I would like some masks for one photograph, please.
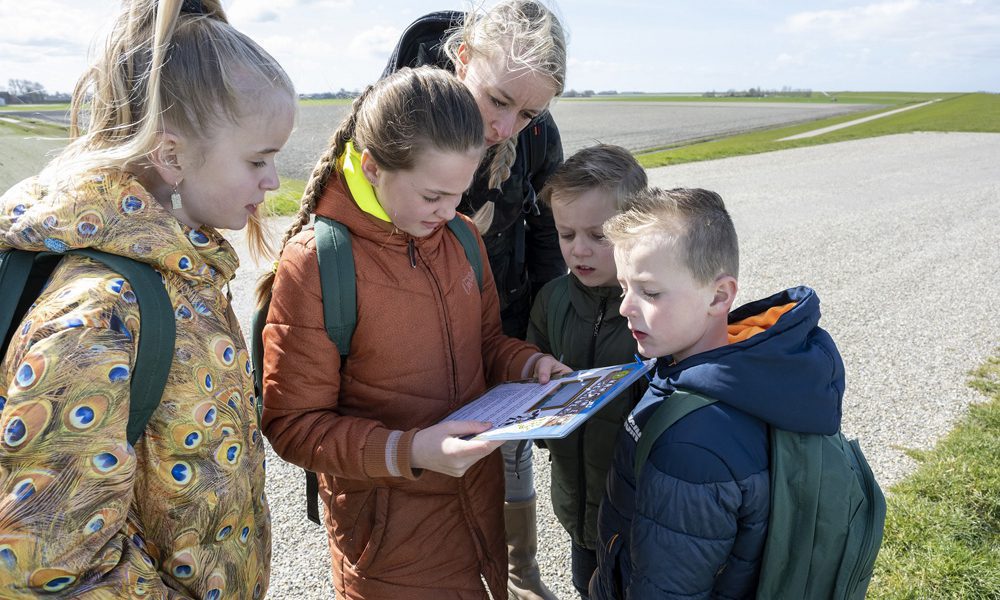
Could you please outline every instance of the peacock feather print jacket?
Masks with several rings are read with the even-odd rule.
[[[161,274],[176,317],[177,340],[166,388],[142,438],[133,447],[125,440],[129,408],[129,376],[134,365],[140,315],[129,283],[103,265],[77,255],[65,258],[17,329],[0,364],[0,598],[27,598],[44,594],[71,598],[259,598],[266,593],[270,555],[270,516],[264,489],[264,445],[258,428],[248,352],[225,290],[237,267],[238,255],[219,233],[210,228],[189,229],[171,216],[131,177],[120,172],[87,176],[56,192],[31,179],[22,182],[0,197],[0,247],[60,252],[73,248],[91,248],[149,263]]]

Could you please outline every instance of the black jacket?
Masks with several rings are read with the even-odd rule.
[[[547,111],[535,119],[519,134],[516,159],[511,168],[511,175],[502,185],[500,190],[489,189],[489,160],[479,167],[473,183],[459,205],[458,211],[471,216],[488,201],[495,201],[494,219],[490,228],[483,236],[500,297],[504,333],[524,339],[527,328],[532,299],[545,283],[567,271],[560,249],[551,210],[536,198],[548,178],[563,161],[563,152],[559,130]],[[443,50],[443,41],[448,30],[461,24],[465,16],[463,12],[441,11],[423,16],[412,23],[401,37],[388,62],[383,77],[405,66],[415,67],[429,64],[454,72],[453,66]]]

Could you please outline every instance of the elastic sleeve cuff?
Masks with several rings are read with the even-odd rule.
[[[379,428],[372,431],[369,435],[363,452],[364,471],[369,477],[376,478],[401,477],[408,479],[415,479],[419,473],[414,473],[410,462],[413,437],[416,433],[417,429],[407,431],[391,430]]]

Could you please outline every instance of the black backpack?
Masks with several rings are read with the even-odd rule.
[[[131,374],[129,416],[127,428],[127,440],[133,447],[142,435],[150,417],[159,404],[173,358],[176,330],[175,315],[161,276],[150,265],[128,258],[89,249],[70,250],[64,254],[7,249],[0,252],[0,289],[4,290],[0,298],[0,331],[3,335],[3,343],[0,347],[0,356],[6,355],[9,344],[25,315],[38,297],[56,266],[66,254],[82,255],[101,263],[127,280],[135,294],[141,315],[136,360]]]
[[[353,334],[357,323],[356,274],[349,231],[343,224],[327,217],[317,216],[315,220],[315,238],[323,305],[324,323],[328,336],[341,354],[341,369],[346,364]],[[262,334],[270,305],[268,301],[254,312],[252,328],[252,345],[253,377],[258,399],[258,422],[263,404],[262,372],[263,368],[263,347]],[[483,263],[477,238],[469,227],[457,214],[446,226],[458,239],[473,270],[481,290],[483,281]],[[319,525],[318,492],[318,480],[315,473],[306,470],[306,498],[308,518]]]

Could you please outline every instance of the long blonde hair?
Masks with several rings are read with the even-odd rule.
[[[503,0],[484,13],[469,12],[462,25],[449,33],[444,43],[444,51],[454,65],[459,64],[459,47],[463,45],[470,54],[489,58],[504,57],[509,71],[525,70],[541,74],[551,79],[557,97],[564,91],[566,74],[566,36],[562,24],[552,10],[538,0]],[[491,149],[489,172],[489,188],[498,190],[509,177],[515,160],[518,136],[516,132],[512,137]],[[493,202],[487,202],[473,218],[482,232],[488,227],[493,215],[479,214],[493,209]]]
[[[60,188],[82,173],[105,170],[138,171],[148,165],[148,158],[158,147],[161,132],[168,126],[197,141],[207,141],[225,118],[235,123],[255,102],[275,90],[286,93],[294,101],[294,87],[279,63],[255,42],[229,25],[220,0],[133,0],[125,3],[101,52],[75,85],[71,107],[70,144],[48,164],[39,177],[48,184]],[[269,253],[265,233],[257,216],[248,222],[248,241],[255,256]],[[89,125],[80,127],[84,111],[89,112]]]
[[[446,152],[464,152],[484,146],[485,142],[482,117],[471,93],[455,76],[444,70],[427,66],[416,68],[403,68],[371,85],[354,100],[351,110],[331,138],[328,147],[318,161],[306,185],[299,210],[281,241],[281,249],[309,223],[332,175],[342,171],[341,160],[349,141],[357,152],[367,150],[379,168],[392,172],[413,169],[421,151],[431,148]],[[258,309],[270,301],[274,275],[272,271],[261,277],[257,287]]]

